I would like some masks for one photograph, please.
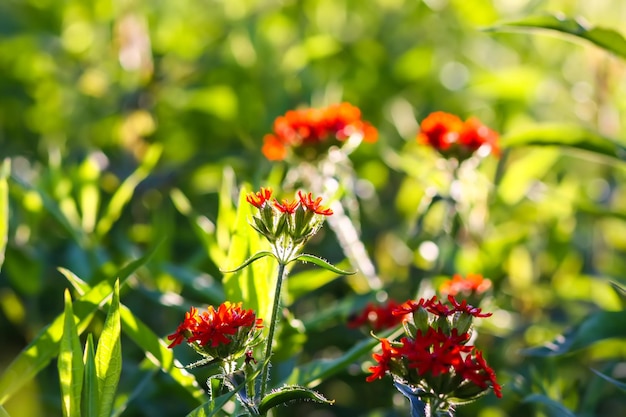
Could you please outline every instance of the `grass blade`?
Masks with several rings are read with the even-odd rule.
[[[65,295],[65,304],[63,334],[60,344],[60,350],[58,360],[58,367],[60,382],[63,415],[66,417],[80,416],[80,404],[84,370],[84,365],[82,357],[82,351],[75,320],[70,293],[66,288]]]
[[[109,417],[112,410],[117,386],[121,374],[122,362],[121,342],[120,337],[121,333],[120,314],[119,308],[120,304],[119,297],[119,281],[116,281],[113,292],[113,296],[105,322],[104,327],[99,339],[95,357],[96,367],[96,372],[98,379],[99,408],[98,417]]]
[[[99,405],[98,382],[95,359],[93,335],[89,334],[86,342],[84,354],[84,370],[85,372],[84,379],[83,402],[82,415],[86,417],[96,417],[97,415]]]

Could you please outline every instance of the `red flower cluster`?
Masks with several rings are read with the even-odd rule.
[[[420,299],[419,301],[409,300],[404,303],[394,310],[391,313],[398,316],[403,316],[415,312],[421,308],[436,316],[443,317],[454,315],[456,313],[463,313],[478,318],[490,317],[493,313],[482,313],[482,309],[469,305],[465,299],[460,304],[451,294],[447,298],[451,305],[451,307],[438,300],[436,295],[429,299]]]
[[[453,157],[463,160],[469,157],[480,148],[484,146],[493,154],[499,155],[498,134],[483,124],[477,118],[471,118],[463,122],[458,116],[448,113],[439,111],[430,114],[423,120],[420,126],[420,132],[417,137],[417,141],[422,144],[429,145],[441,153],[444,157]]]
[[[470,400],[477,397],[491,387],[497,396],[501,398],[501,387],[497,382],[494,371],[487,365],[480,351],[467,344],[471,338],[471,323],[474,318],[490,317],[492,313],[482,313],[481,309],[469,305],[466,300],[459,302],[450,294],[446,303],[439,301],[435,295],[431,299],[410,300],[390,310],[392,315],[403,319],[405,336],[396,341],[380,339],[381,352],[372,354],[376,365],[369,367],[371,374],[366,379],[369,383],[390,373],[396,382],[419,388],[433,396],[450,402]]]
[[[265,135],[262,151],[268,160],[282,160],[286,158],[289,147],[294,149],[306,147],[317,148],[332,145],[334,140],[343,141],[355,134],[361,134],[365,142],[376,142],[378,134],[376,128],[361,119],[361,112],[357,107],[345,102],[318,109],[314,108],[288,111],[285,115],[277,117],[273,127],[274,133]]]
[[[369,302],[364,309],[357,315],[350,317],[347,326],[351,328],[366,327],[370,330],[376,332],[394,327],[398,325],[402,322],[402,317],[392,313],[401,306],[394,300],[389,300],[387,303],[378,305]]]
[[[198,350],[212,357],[223,358],[240,353],[252,336],[255,330],[262,328],[262,319],[256,317],[255,313],[251,310],[242,309],[242,303],[232,303],[227,301],[216,308],[209,306],[206,311],[199,314],[197,309],[193,307],[186,313],[184,319],[175,332],[166,338],[172,341],[168,347],[171,348],[185,341],[193,346]]]
[[[470,383],[475,385],[482,390],[492,387],[497,397],[502,398],[501,388],[496,379],[495,372],[487,364],[482,355],[475,347],[465,345],[471,336],[467,333],[457,334],[455,329],[448,335],[440,329],[429,327],[424,333],[419,329],[414,338],[403,337],[396,347],[388,339],[381,339],[382,352],[373,354],[373,358],[377,364],[368,368],[372,374],[365,379],[369,382],[382,378],[388,372],[393,372],[397,370],[405,370],[406,375],[398,375],[408,383],[419,385],[425,381],[437,387],[439,395],[453,394]],[[434,384],[436,378],[444,375],[451,377],[440,380],[450,382],[448,386]],[[410,373],[414,368],[416,375]]]
[[[452,278],[443,282],[439,287],[439,293],[455,296],[461,294],[465,296],[469,296],[475,294],[482,294],[491,288],[492,283],[489,279],[485,279],[481,274],[468,274],[464,277],[459,274],[455,274]]]

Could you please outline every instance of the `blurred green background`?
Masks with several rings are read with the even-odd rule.
[[[419,122],[431,111],[444,110],[465,117],[474,115],[506,137],[541,122],[574,123],[625,142],[626,63],[593,46],[552,34],[489,32],[481,30],[499,22],[545,12],[558,12],[623,32],[626,2],[620,0],[562,1],[504,0],[354,0],[94,1],[8,0],[0,1],[0,158],[11,158],[10,219],[6,258],[0,277],[0,368],[4,367],[40,329],[62,311],[62,291],[68,285],[56,268],[65,267],[89,282],[98,282],[166,236],[153,261],[141,270],[124,302],[159,335],[171,334],[187,305],[221,302],[220,259],[210,258],[186,211],[172,202],[171,193],[183,192],[206,233],[214,232],[220,188],[225,181],[263,186],[269,177],[279,178],[286,166],[267,162],[260,152],[263,134],[270,132],[274,118],[295,107],[348,101],[362,109],[364,118],[380,129],[379,142],[363,145],[351,156],[359,179],[362,237],[391,296],[400,300],[416,293],[425,279],[460,272],[482,273],[494,280],[493,319],[480,328],[480,344],[505,386],[505,399],[486,398],[459,411],[458,415],[486,417],[552,415],[549,408],[520,400],[537,391],[584,416],[626,416],[624,393],[590,373],[589,366],[623,378],[626,343],[615,339],[565,358],[525,358],[520,349],[545,343],[593,312],[623,308],[609,281],[625,283],[626,260],[626,172],[624,163],[580,151],[552,147],[513,149],[500,159],[485,159],[477,175],[465,177],[468,202],[464,215],[469,232],[454,242],[437,242],[440,252],[455,251],[439,266],[423,250],[440,233],[442,213],[432,212],[419,235],[409,235],[420,199],[432,184],[446,188],[437,172],[437,157],[414,144]],[[343,296],[363,293],[363,289],[343,277],[298,298],[290,307],[308,330],[293,346],[305,346],[300,357],[285,352],[286,362],[336,355],[367,336],[347,331],[339,314],[322,321],[315,313],[325,306],[340,305]],[[300,406],[277,411],[283,416],[405,416],[403,401],[387,382],[367,384],[357,363],[344,374],[324,382],[318,389],[337,403],[333,407]],[[166,375],[156,374],[127,406],[124,416],[183,415],[196,406]],[[60,416],[55,367],[51,366],[5,405],[11,416]],[[142,353],[125,344],[122,391],[135,384]],[[310,249],[337,263],[344,258],[330,231]],[[120,201],[110,200],[124,180],[130,193]]]

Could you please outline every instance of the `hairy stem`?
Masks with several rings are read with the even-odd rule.
[[[262,399],[265,395],[267,387],[270,359],[272,352],[273,339],[276,326],[278,319],[278,312],[280,301],[281,288],[285,272],[285,263],[279,262],[276,286],[274,296],[272,312],[268,336],[264,358],[263,367],[261,378],[260,399]]]

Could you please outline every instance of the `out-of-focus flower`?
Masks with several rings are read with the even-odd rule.
[[[347,325],[351,328],[365,327],[369,330],[376,332],[394,327],[398,325],[402,322],[403,318],[401,315],[395,315],[392,313],[400,307],[397,302],[393,300],[390,300],[385,303],[379,305],[372,303],[368,303],[364,309],[359,313],[349,318]]]
[[[420,123],[420,131],[417,136],[417,141],[422,144],[430,146],[436,150],[446,158],[455,158],[461,161],[466,159],[482,148],[486,150],[486,154],[491,153],[495,155],[499,155],[498,134],[483,124],[476,118],[470,118],[464,122],[457,116],[446,112],[439,111],[430,114]]]
[[[173,342],[168,347],[173,347],[185,341],[193,347],[196,351],[204,356],[219,359],[239,357],[245,353],[259,334],[259,329],[263,328],[262,319],[258,318],[252,310],[246,310],[242,308],[242,303],[232,303],[227,301],[217,307],[209,306],[206,311],[199,314],[197,309],[193,306],[185,315],[185,319],[174,333],[166,337]]]
[[[454,274],[452,278],[443,282],[439,287],[439,292],[445,295],[450,295],[455,296],[459,295],[467,297],[471,295],[484,293],[491,288],[492,283],[489,279],[485,279],[481,274],[468,274],[464,277],[459,274]]]
[[[361,111],[357,107],[345,102],[322,108],[312,108],[289,111],[275,119],[273,127],[274,133],[265,135],[262,150],[267,159],[276,161],[285,159],[290,152],[306,159],[315,159],[331,146],[340,144],[350,138],[359,136],[364,142],[376,142],[378,135],[376,128],[361,119]]]

